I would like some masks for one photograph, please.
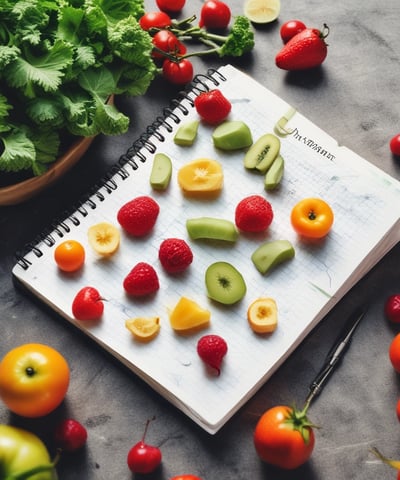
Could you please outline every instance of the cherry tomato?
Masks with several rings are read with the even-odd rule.
[[[153,28],[163,28],[167,27],[171,25],[171,20],[170,16],[166,13],[161,11],[155,12],[149,12],[145,14],[141,17],[139,21],[140,25],[143,29],[147,31]]]
[[[74,419],[63,419],[56,427],[54,433],[54,440],[57,447],[65,451],[69,452],[73,452],[81,448],[86,444],[87,438],[87,430],[81,423]]]
[[[400,399],[399,399],[396,404],[396,415],[398,420],[400,421]]]
[[[390,149],[393,155],[398,156],[400,156],[400,134],[396,134],[390,141]]]
[[[156,33],[152,39],[153,45],[164,52],[169,53],[175,55],[181,55],[185,54],[187,50],[184,44],[179,40],[175,34],[168,30],[161,30]],[[160,52],[153,51],[153,57],[159,59],[166,58]]]
[[[327,235],[333,225],[334,215],[332,209],[324,200],[317,198],[305,198],[296,204],[292,210],[291,215],[291,222],[294,229],[299,235],[312,238],[321,238]]]
[[[281,26],[280,30],[280,34],[283,42],[286,43],[293,37],[298,33],[306,29],[306,26],[302,21],[298,20],[291,20],[286,22]]]
[[[294,469],[305,463],[311,457],[315,442],[315,438],[313,430],[306,416],[290,407],[286,406],[276,406],[266,411],[260,418],[256,426],[254,433],[254,444],[257,453],[262,460],[272,465],[285,469]]]
[[[0,363],[0,397],[11,411],[19,415],[32,418],[47,415],[60,405],[66,395],[69,384],[70,372],[67,362],[61,354],[51,347],[43,344],[30,343],[22,345],[11,350],[4,356]]]
[[[392,365],[396,372],[400,373],[400,334],[397,334],[392,341],[389,348],[389,357]]]
[[[68,240],[59,244],[56,248],[54,254],[54,258],[56,263],[61,270],[67,272],[72,272],[76,271],[82,267],[84,263],[85,259],[85,251],[83,246],[78,241],[72,240]]]
[[[390,321],[394,323],[400,323],[400,294],[395,294],[390,296],[389,296],[386,301],[384,307],[384,312],[386,316],[389,320]]]
[[[177,12],[181,11],[185,4],[185,0],[156,0],[156,3],[159,9],[163,11],[170,12]]]
[[[170,82],[176,85],[184,85],[188,83],[193,79],[194,71],[192,63],[187,59],[183,59],[178,62],[171,61],[167,59],[163,62],[163,67],[162,69],[164,78],[165,78]]]
[[[203,480],[199,477],[191,474],[182,474],[184,475],[180,475],[172,477],[170,480]]]
[[[207,0],[203,5],[200,13],[200,17],[199,26],[208,29],[222,29],[226,28],[229,24],[231,17],[231,11],[228,5],[222,1],[216,0]]]

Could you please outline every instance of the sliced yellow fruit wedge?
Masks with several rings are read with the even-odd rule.
[[[109,223],[105,222],[101,222],[92,226],[88,229],[88,241],[91,246],[98,254],[103,255],[110,255],[116,252],[119,247],[120,241],[120,233],[117,227]]]
[[[244,14],[250,21],[258,24],[262,24],[269,23],[277,19],[279,15],[280,11],[280,0],[246,0],[244,4]]]
[[[200,194],[217,193],[221,191],[223,184],[223,170],[221,164],[215,160],[204,158],[200,158],[189,163],[180,168],[178,172],[178,182],[181,189],[188,194]]]
[[[182,332],[186,332],[203,328],[209,325],[211,315],[209,310],[203,308],[194,301],[186,297],[181,297],[175,307],[170,313],[170,322],[171,326],[175,331]]]
[[[271,298],[266,297],[256,299],[249,307],[247,312],[247,316],[249,324],[253,331],[257,333],[271,333],[277,328],[278,320],[277,306],[275,300]]]
[[[131,332],[135,339],[144,342],[152,341],[156,336],[159,332],[160,328],[160,321],[159,317],[139,317],[126,320],[125,325],[127,329]]]

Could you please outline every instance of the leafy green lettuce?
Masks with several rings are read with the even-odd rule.
[[[98,134],[115,135],[127,132],[129,119],[114,106],[107,104],[107,99],[114,94],[131,96],[145,94],[156,73],[156,67],[151,57],[152,43],[150,35],[140,27],[138,20],[144,13],[143,0],[1,0],[0,5],[0,172],[16,172],[30,169],[34,175],[39,175],[59,156],[61,139],[67,134],[83,136],[93,136]]]

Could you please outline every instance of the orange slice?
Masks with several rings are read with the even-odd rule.
[[[223,184],[223,170],[221,164],[214,160],[206,158],[200,158],[189,163],[180,168],[178,172],[178,182],[181,189],[188,194],[213,194],[218,193],[221,191]]]
[[[249,324],[253,331],[257,333],[272,333],[277,327],[278,322],[277,307],[275,300],[271,298],[266,297],[257,299],[250,305],[247,312],[247,316]]]
[[[194,301],[182,296],[170,314],[170,322],[171,326],[175,331],[182,332],[188,332],[192,330],[196,330],[208,326],[211,314],[208,310],[203,308]]]
[[[159,317],[138,317],[126,320],[125,325],[127,329],[131,332],[135,339],[144,342],[152,341],[156,336],[159,332],[160,328]]]
[[[119,248],[120,240],[120,233],[118,229],[113,225],[106,222],[102,222],[91,226],[88,230],[88,241],[91,246],[98,254],[103,255],[110,255],[114,253]]]

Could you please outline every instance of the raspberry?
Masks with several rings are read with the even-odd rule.
[[[217,124],[226,119],[231,110],[232,106],[228,99],[217,89],[206,92],[203,92],[194,99],[194,104],[198,114],[206,123],[213,124]]]
[[[259,195],[251,195],[241,200],[238,204],[235,211],[235,222],[237,227],[244,232],[261,232],[267,229],[270,225],[273,219],[273,212],[271,204],[266,199]]]
[[[159,259],[164,269],[171,274],[183,272],[193,262],[193,254],[190,247],[184,240],[176,238],[169,238],[162,242],[159,248]]]
[[[125,278],[123,282],[123,286],[126,292],[131,295],[136,296],[142,296],[147,295],[153,293],[159,289],[159,282],[157,274],[154,268],[150,265],[144,262],[139,262],[130,272]]]
[[[203,361],[209,366],[217,370],[217,374],[220,375],[220,369],[222,361],[228,350],[227,342],[219,335],[211,334],[209,335],[205,335],[199,339],[197,346],[197,350],[198,354]]]
[[[65,451],[72,452],[77,450],[85,445],[87,438],[87,432],[85,428],[82,424],[77,421],[73,419],[65,419],[58,424],[55,430],[54,435],[55,442],[58,447]]]
[[[149,196],[139,196],[123,205],[118,212],[117,217],[118,222],[127,233],[134,236],[143,236],[149,233],[154,226],[158,216],[160,208],[157,202]]]

